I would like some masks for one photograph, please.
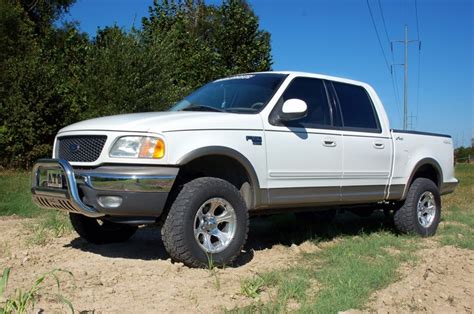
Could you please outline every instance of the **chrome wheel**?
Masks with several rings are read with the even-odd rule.
[[[227,248],[234,238],[236,229],[236,217],[235,210],[229,202],[221,198],[212,198],[203,203],[198,210],[195,216],[194,223],[194,235],[197,242],[206,252],[214,254],[222,251]]]
[[[436,214],[436,205],[435,198],[432,192],[426,190],[420,197],[417,204],[417,213],[418,221],[422,227],[427,228],[432,224],[435,218]]]

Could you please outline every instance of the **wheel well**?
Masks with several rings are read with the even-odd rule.
[[[181,167],[173,189],[177,189],[187,182],[200,177],[216,177],[228,181],[239,190],[248,208],[252,208],[255,201],[253,195],[253,189],[251,177],[244,166],[237,160],[231,157],[223,155],[209,155],[205,156],[199,157],[188,162]]]
[[[428,179],[432,181],[439,187],[440,187],[441,180],[440,175],[438,171],[433,165],[429,164],[425,164],[417,168],[410,183],[410,185],[418,178],[424,178]]]

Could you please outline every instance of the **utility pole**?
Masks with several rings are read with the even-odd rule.
[[[404,63],[402,64],[393,64],[396,65],[403,65],[404,67],[404,111],[403,128],[405,131],[408,127],[408,45],[409,43],[418,42],[419,44],[419,49],[421,49],[421,41],[417,40],[409,40],[408,37],[408,27],[406,24],[404,30],[405,35],[404,40],[392,41],[391,44],[391,48],[393,53],[393,42],[399,43],[403,43],[404,45]]]
[[[405,25],[405,35],[404,44],[405,48],[404,69],[404,120],[403,127],[405,131],[408,127],[408,28],[406,24]]]

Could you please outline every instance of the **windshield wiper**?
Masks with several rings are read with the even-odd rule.
[[[253,108],[239,107],[230,107],[225,109],[226,112],[239,113],[248,113],[257,112],[258,110]]]
[[[211,111],[220,112],[224,112],[224,110],[210,106],[193,104],[185,108],[181,109],[181,111]]]

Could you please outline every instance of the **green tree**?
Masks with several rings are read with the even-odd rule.
[[[72,89],[68,87],[70,79],[60,56],[64,53],[64,42],[58,43],[57,34],[68,31],[51,27],[44,28],[45,32],[40,34],[34,32],[37,26],[36,22],[31,19],[22,2],[0,0],[0,49],[2,53],[0,61],[0,145],[0,158],[2,165],[25,166],[30,165],[32,160],[42,156],[50,155],[51,144],[58,129],[75,120],[70,111],[69,93]],[[35,1],[39,6],[41,1]],[[30,11],[35,10],[32,6]],[[53,21],[52,16],[49,21]]]
[[[270,70],[272,63],[270,43],[270,33],[259,29],[259,24],[258,19],[245,0],[226,0],[220,9],[219,24],[217,35],[217,50],[221,56],[223,66],[227,74],[231,74],[256,71],[265,71]]]
[[[162,55],[142,44],[139,33],[135,30],[127,33],[114,25],[98,31],[92,47],[88,52],[85,67],[85,79],[82,86],[86,100],[86,107],[80,118],[87,118],[106,115],[166,109],[167,100],[164,92],[166,85],[162,78],[161,63]]]
[[[211,80],[236,73],[270,70],[271,64],[270,34],[260,29],[258,19],[245,0],[225,0],[222,5],[208,5],[202,0],[155,0],[149,11],[149,16],[143,19],[141,28],[126,31],[116,26],[104,27],[92,39],[80,32],[77,23],[66,23],[58,27],[56,23],[63,13],[67,11],[74,0],[0,0],[0,161],[3,166],[29,167],[35,159],[50,155],[55,135],[60,128],[77,121],[99,116],[133,112],[166,110],[175,102],[196,88]]]
[[[34,25],[34,29],[35,33],[39,35],[43,35],[50,31],[53,26],[53,23],[63,15],[76,0],[15,0],[17,1],[10,0],[10,2],[15,3],[22,8],[27,15],[29,19]]]
[[[457,162],[461,162],[461,163],[465,162],[469,162],[472,160],[474,160],[474,147],[465,147],[461,146],[461,147],[456,148],[454,152],[455,154],[455,158]]]
[[[167,72],[173,83],[175,100],[183,96],[191,90],[196,88],[211,80],[224,76],[238,73],[270,70],[272,64],[270,42],[270,34],[259,29],[258,19],[245,0],[227,0],[220,6],[206,5],[202,0],[192,1],[155,0],[153,5],[149,10],[149,17],[143,19],[143,34],[145,42],[149,45],[160,47],[169,54],[166,58]]]

